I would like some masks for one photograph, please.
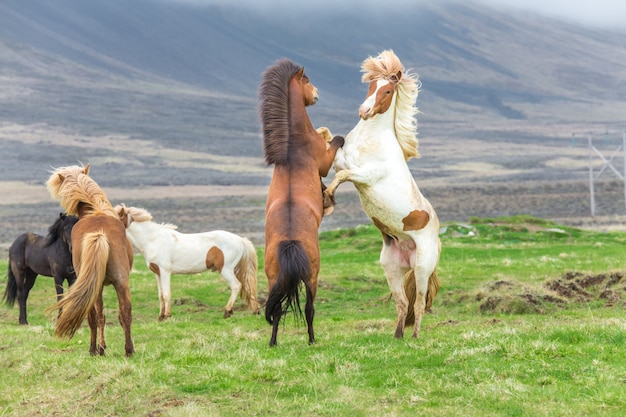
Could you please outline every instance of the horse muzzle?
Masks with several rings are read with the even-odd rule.
[[[371,117],[372,113],[372,109],[371,107],[361,106],[359,109],[359,117],[364,120],[366,120]]]

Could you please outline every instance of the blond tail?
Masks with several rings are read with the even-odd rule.
[[[257,297],[257,282],[258,260],[254,246],[247,238],[242,238],[242,243],[244,246],[244,252],[235,268],[235,275],[242,285],[240,295],[245,298],[247,304],[250,310],[257,314],[260,310],[260,306]]]
[[[414,308],[417,292],[414,271],[411,270],[405,275],[404,286],[405,293],[408,299],[408,309],[405,322],[405,326],[409,326],[413,325],[415,321]],[[434,299],[437,294],[440,287],[440,282],[435,269],[429,278],[428,287],[426,295],[426,300],[425,311],[430,311]]]
[[[54,335],[61,338],[72,338],[93,306],[103,286],[110,249],[107,238],[103,231],[85,234],[82,240],[82,254],[76,269],[77,273],[77,280],[66,295],[57,303],[49,307],[46,311],[53,311],[62,308],[62,312],[58,319]]]

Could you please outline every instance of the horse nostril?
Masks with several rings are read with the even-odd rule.
[[[366,107],[362,106],[359,109],[359,117],[365,120],[369,117],[369,113],[371,112],[371,108],[370,107]]]

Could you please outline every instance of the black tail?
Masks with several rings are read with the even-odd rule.
[[[5,301],[6,305],[10,307],[14,306],[15,301],[17,296],[17,286],[16,279],[12,270],[11,266],[11,262],[9,260],[8,271],[8,279],[7,286],[3,298]]]
[[[300,305],[299,296],[302,287],[301,282],[306,285],[311,275],[310,261],[300,241],[296,240],[280,241],[277,253],[279,265],[279,274],[275,283],[270,292],[267,300],[265,316],[268,323],[272,324],[274,315],[279,312],[279,316],[284,314],[291,309],[297,317],[304,319]]]

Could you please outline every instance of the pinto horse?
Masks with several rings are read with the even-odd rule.
[[[369,83],[369,89],[365,100],[359,108],[360,121],[347,136],[344,147],[337,153],[334,164],[336,175],[324,193],[325,203],[331,213],[337,186],[346,181],[352,181],[358,192],[363,209],[376,227],[381,231],[383,239],[380,261],[396,305],[398,320],[395,337],[400,338],[404,336],[404,327],[414,324],[413,337],[418,337],[423,313],[430,309],[440,284],[435,270],[440,256],[439,221],[435,211],[429,202],[420,192],[406,163],[410,158],[418,156],[417,128],[415,103],[418,93],[419,83],[416,75],[406,72],[398,57],[390,49],[375,58],[370,57],[362,63],[363,82]]]
[[[132,315],[130,298],[129,279],[133,261],[133,248],[127,237],[125,228],[107,197],[94,180],[88,176],[89,164],[85,167],[73,166],[58,168],[52,174],[46,184],[52,197],[59,200],[66,212],[79,218],[73,229],[71,238],[73,263],[77,278],[67,295],[48,309],[62,308],[55,330],[55,336],[71,338],[79,328],[86,317],[90,328],[90,354],[104,355],[106,347],[104,335],[105,320],[102,293],[103,285],[113,285],[117,293],[119,308],[119,320],[125,335],[125,356],[133,356],[134,347],[131,337],[131,327]]]
[[[245,298],[249,309],[258,315],[260,308],[257,298],[257,279],[258,259],[253,244],[247,239],[226,231],[218,230],[201,233],[184,234],[175,230],[176,226],[169,224],[159,224],[152,222],[152,215],[145,209],[118,205],[114,208],[120,219],[126,226],[126,233],[133,245],[142,253],[150,270],[156,275],[160,305],[159,322],[171,316],[171,302],[170,279],[172,274],[193,274],[203,272],[207,270],[218,271],[231,288],[231,295],[225,307],[224,318],[232,316],[234,303],[238,294]]]
[[[3,297],[7,306],[12,307],[17,299],[19,306],[19,324],[27,326],[27,301],[29,293],[33,286],[38,275],[53,277],[58,301],[63,295],[63,281],[67,280],[69,288],[75,281],[76,277],[72,263],[71,250],[71,231],[78,218],[61,213],[55,222],[50,226],[46,237],[29,232],[21,235],[13,242],[9,250],[8,283]]]
[[[332,139],[329,146],[313,126],[306,111],[306,107],[317,102],[318,92],[304,72],[304,68],[284,58],[267,69],[263,75],[259,91],[259,111],[263,132],[265,163],[274,167],[266,204],[265,248],[264,267],[268,279],[269,291],[265,314],[267,322],[273,325],[270,346],[276,346],[278,326],[281,316],[291,309],[301,317],[299,294],[304,283],[306,295],[305,316],[308,329],[309,343],[315,343],[313,326],[314,306],[320,262],[318,231],[323,215],[323,199],[321,178],[327,175],[337,151],[343,144],[344,139],[339,136]]]

